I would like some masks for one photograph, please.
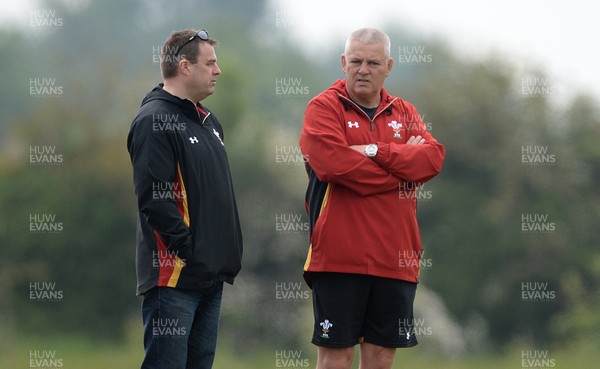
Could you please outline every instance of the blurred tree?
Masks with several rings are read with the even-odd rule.
[[[588,99],[576,99],[565,111],[551,105],[548,96],[525,96],[515,81],[520,77],[513,66],[504,64],[496,58],[474,63],[456,59],[434,44],[427,47],[435,56],[434,64],[423,73],[411,90],[403,88],[431,124],[434,135],[446,145],[447,156],[442,175],[433,182],[435,201],[421,205],[419,214],[422,219],[424,244],[436,267],[424,274],[424,283],[440,293],[453,313],[465,323],[476,313],[482,313],[490,327],[491,338],[502,345],[520,336],[535,342],[551,343],[569,336],[557,334],[551,322],[571,311],[575,293],[562,280],[577,284],[573,276],[584,272],[586,288],[596,292],[587,298],[590,304],[597,299],[598,284],[597,245],[597,235],[587,226],[599,221],[598,198],[595,194],[599,178],[597,148],[590,149],[589,140],[597,140],[600,127],[597,104]],[[546,302],[527,302],[522,299],[522,284],[534,281],[547,283],[557,298]],[[522,232],[522,215],[532,213],[547,215],[556,228],[554,232],[529,234]],[[555,161],[550,165],[523,165],[522,150],[531,146],[549,150]],[[540,78],[545,78],[541,73],[533,73]]]

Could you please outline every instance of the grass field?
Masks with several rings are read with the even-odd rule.
[[[10,341],[7,336],[2,339],[3,346],[0,350],[0,368],[7,369],[37,368],[34,361],[30,363],[30,355],[42,355],[53,357],[54,361],[46,362],[44,368],[55,368],[118,369],[139,368],[143,355],[141,332],[136,331],[122,344],[96,343],[84,338],[68,337],[30,337]],[[417,369],[493,369],[542,368],[588,369],[598,368],[600,361],[600,351],[594,344],[587,344],[548,350],[545,361],[522,361],[523,350],[516,345],[501,355],[468,356],[461,359],[451,359],[439,357],[434,354],[426,354],[427,348],[420,345],[415,348],[398,351],[394,369],[406,368]],[[302,351],[297,365],[276,360],[276,351],[267,347],[242,354],[228,343],[220,342],[214,369],[260,369],[283,368],[314,368],[316,363],[316,350],[312,347]]]

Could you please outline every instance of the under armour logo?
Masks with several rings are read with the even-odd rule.
[[[349,128],[359,128],[359,124],[358,122],[354,122],[354,123],[350,121],[347,122]]]
[[[192,137],[189,137],[189,139],[192,145],[193,144],[198,143],[199,141],[196,136]]]

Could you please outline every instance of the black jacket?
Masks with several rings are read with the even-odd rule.
[[[216,117],[201,105],[174,96],[163,90],[162,84],[154,88],[143,100],[141,107],[133,121],[127,140],[127,144],[133,167],[134,186],[139,208],[136,261],[137,283],[137,293],[142,294],[156,286],[166,286],[187,289],[200,289],[219,281],[232,283],[241,268],[242,248],[242,235],[226,151],[223,143],[224,133]]]

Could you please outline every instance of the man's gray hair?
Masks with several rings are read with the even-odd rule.
[[[355,31],[351,33],[346,42],[344,54],[347,54],[349,47],[351,42],[355,40],[367,44],[372,44],[383,43],[385,48],[386,57],[390,57],[391,53],[391,42],[389,36],[383,32],[379,30],[372,28],[363,28]]]

